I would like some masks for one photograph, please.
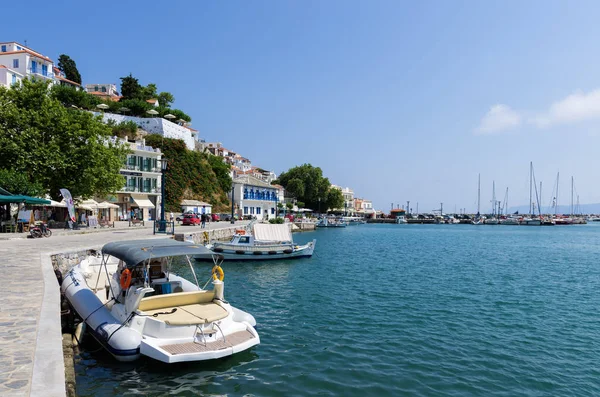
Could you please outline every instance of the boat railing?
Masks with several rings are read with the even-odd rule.
[[[267,252],[271,251],[280,250],[281,248],[290,249],[296,244],[291,243],[281,244],[252,245],[246,246],[236,244],[220,243],[215,243],[213,247],[214,248],[230,249],[231,250],[249,252]]]

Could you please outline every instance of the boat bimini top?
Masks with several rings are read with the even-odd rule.
[[[133,268],[143,262],[147,262],[148,260],[166,257],[183,256],[192,256],[200,254],[212,254],[212,252],[202,245],[186,242],[182,242],[171,239],[148,239],[146,240],[135,240],[112,242],[105,244],[102,249],[102,254],[111,256],[123,261],[128,268]],[[217,258],[222,255],[214,254]]]

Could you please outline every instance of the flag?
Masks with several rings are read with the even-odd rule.
[[[75,214],[74,205],[72,197],[68,189],[60,189],[61,194],[66,202],[71,221],[75,222],[76,221]]]

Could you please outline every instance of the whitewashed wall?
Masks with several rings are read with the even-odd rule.
[[[194,150],[195,146],[195,143],[190,130],[179,125],[158,117],[154,118],[144,118],[129,116],[107,113],[103,113],[103,121],[113,120],[117,123],[128,121],[133,121],[141,128],[147,132],[160,135],[165,137],[183,140],[189,150]],[[93,114],[101,114],[96,112]]]

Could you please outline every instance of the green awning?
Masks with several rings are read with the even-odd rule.
[[[0,203],[23,203],[33,205],[44,205],[51,204],[50,200],[33,197],[22,195],[0,195]]]

